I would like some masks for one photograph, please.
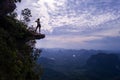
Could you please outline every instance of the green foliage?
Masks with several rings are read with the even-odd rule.
[[[14,2],[21,2],[21,0],[14,0]]]
[[[25,43],[29,42],[27,41],[34,40],[34,36],[26,29],[26,25],[23,25],[23,23],[10,17],[3,17],[1,18],[0,19],[0,80],[39,80],[39,74],[35,73],[34,69],[36,68],[35,65],[36,65],[35,60],[35,56],[32,54],[33,48]]]
[[[17,12],[12,12],[8,14],[10,16],[14,18],[16,18],[18,16]]]
[[[0,16],[6,16],[8,14],[12,13],[16,8],[16,4],[17,2],[21,2],[21,0],[0,0]]]
[[[30,21],[30,17],[32,17],[31,12],[31,10],[27,8],[24,8],[26,9],[22,10],[21,14],[23,17],[23,21],[26,23]]]
[[[27,25],[15,19],[14,19],[17,15],[14,11],[16,7],[16,2],[21,2],[21,0],[0,0],[0,80],[39,80],[39,78],[41,73],[42,72],[38,70],[37,74],[35,71],[37,67],[35,62],[36,55],[33,55],[33,48],[35,48],[30,46],[32,45],[29,45],[26,43],[32,40],[35,40],[35,38],[33,34],[28,30],[26,28]],[[29,17],[31,17],[31,13],[30,10],[26,9],[24,15],[26,20],[30,22]],[[7,16],[8,15],[10,16]]]

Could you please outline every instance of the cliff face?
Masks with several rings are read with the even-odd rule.
[[[16,6],[15,2],[19,2],[22,0],[0,0],[0,80],[39,80],[39,77],[41,73],[41,70],[35,71],[38,66],[37,66],[35,62],[39,52],[36,48],[37,51],[36,52],[34,48],[35,40],[36,39],[41,39],[45,37],[45,35],[43,34],[36,34],[35,32],[33,33],[27,29],[26,30],[27,25],[26,25],[21,22],[17,20],[12,17],[6,15],[11,13],[15,10]]]
[[[1,18],[0,19],[0,80],[39,80],[39,75],[41,74],[39,74],[34,71],[35,67],[35,59],[36,55],[34,53],[33,55],[33,50],[34,46],[31,45],[28,45],[32,43],[34,45],[35,43],[35,39],[38,38],[36,39],[41,39],[45,37],[45,35],[38,34],[37,37],[36,36],[36,35],[32,33],[28,30],[27,30],[25,25],[17,20],[14,19],[10,17],[6,16]],[[31,40],[34,41],[34,42],[31,42]]]

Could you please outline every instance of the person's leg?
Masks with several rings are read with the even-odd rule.
[[[41,31],[41,25],[40,24],[38,25],[39,29],[39,34]]]
[[[39,25],[39,34],[41,31],[41,27]]]
[[[35,30],[36,33],[37,31],[38,25]]]

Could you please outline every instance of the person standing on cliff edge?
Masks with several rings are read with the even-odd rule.
[[[41,30],[40,18],[39,20],[39,18],[35,21],[37,24],[37,28],[36,26],[35,32],[36,32],[38,28],[39,30],[39,34]]]

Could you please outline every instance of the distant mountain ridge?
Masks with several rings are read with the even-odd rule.
[[[40,58],[38,59],[38,63],[41,64],[41,65],[44,69],[45,72],[42,80],[46,80],[46,78],[44,78],[45,77],[50,77],[50,75],[48,76],[49,73],[50,72],[46,70],[51,70],[49,71],[53,70],[54,71],[51,71],[56,73],[51,73],[51,75],[54,74],[59,74],[59,73],[64,75],[66,76],[65,78],[63,77],[62,76],[62,80],[66,80],[66,78],[67,76],[69,79],[67,80],[75,80],[75,75],[76,77],[76,78],[81,74],[83,74],[84,70],[84,65],[88,64],[85,62],[89,61],[87,60],[91,58],[91,56],[96,55],[100,53],[104,53],[108,54],[112,53],[111,51],[97,50],[87,50],[83,49],[79,50],[67,49],[60,49],[56,48],[58,49],[54,48],[56,49],[42,49],[42,52]],[[53,76],[54,78],[49,79],[51,80],[55,79],[55,76]],[[119,52],[115,53],[113,54],[118,54]],[[71,77],[69,76],[74,75]],[[60,75],[58,78],[60,77],[61,79]]]

